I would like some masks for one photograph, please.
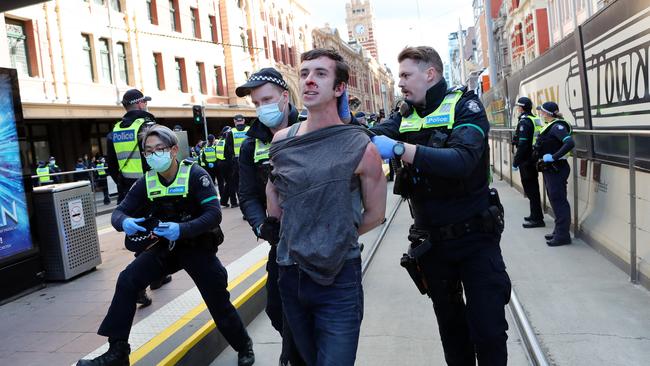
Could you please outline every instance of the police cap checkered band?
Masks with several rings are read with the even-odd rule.
[[[151,101],[151,97],[147,96],[144,96],[143,93],[136,89],[129,89],[123,96],[122,103],[124,106],[131,105],[144,101]]]
[[[537,108],[537,109],[547,113],[554,116],[559,110],[559,106],[554,102],[546,102]]]
[[[275,84],[279,86],[285,90],[288,90],[288,86],[286,82],[278,71],[273,68],[263,68],[251,76],[246,83],[236,88],[236,93],[238,97],[243,97],[249,94],[251,90],[269,82]]]

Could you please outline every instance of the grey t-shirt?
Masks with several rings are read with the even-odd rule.
[[[367,129],[352,125],[336,125],[298,136],[290,136],[272,144],[270,151],[270,157],[273,167],[272,180],[279,194],[280,205],[283,210],[279,243],[277,253],[278,265],[291,265],[296,264],[316,282],[323,285],[331,285],[347,259],[359,257],[358,236],[357,229],[361,221],[361,202],[360,179],[354,173],[362,158],[367,145],[370,141]]]

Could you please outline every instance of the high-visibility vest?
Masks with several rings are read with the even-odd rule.
[[[40,184],[51,183],[53,182],[50,176],[50,172],[49,167],[45,166],[46,167],[37,167],[36,172],[39,177],[39,182]]]
[[[125,178],[136,179],[143,175],[141,156],[139,150],[137,134],[140,128],[145,122],[144,118],[138,118],[129,127],[125,128],[120,127],[120,121],[115,125],[112,136],[114,147],[117,157],[119,173]]]
[[[152,201],[158,198],[173,196],[178,196],[187,197],[189,190],[189,181],[191,168],[194,162],[183,161],[179,166],[175,179],[169,186],[166,186],[161,183],[157,172],[150,170],[146,173],[145,179],[147,195],[148,199]]]
[[[232,129],[232,133],[234,146],[234,151],[235,157],[238,157],[240,152],[241,146],[243,142],[246,138],[246,134],[249,129],[249,126],[247,126],[241,131],[240,131],[236,129]]]
[[[204,155],[205,157],[205,161],[209,163],[213,163],[217,161],[217,156],[216,145],[211,145],[209,146],[205,146],[203,150]]]
[[[568,129],[568,131],[569,137],[572,133],[572,126],[567,122],[561,119],[554,119],[554,120],[547,124],[542,127],[539,134],[540,135],[544,134],[548,129],[550,132],[550,128],[554,125],[558,123],[564,124]],[[567,159],[567,157],[572,155],[572,154],[571,150],[569,152],[560,158],[561,159]]]
[[[97,163],[99,164],[96,164],[97,174],[101,177],[105,176],[106,174],[105,168],[105,164],[101,163]]]
[[[225,160],[225,145],[226,141],[224,138],[220,138],[216,143],[216,156],[217,160]]]
[[[532,121],[534,129],[533,138],[532,144],[534,145],[536,142],[537,138],[543,129],[544,127],[544,123],[542,119],[538,116],[532,115],[533,114],[526,116]]]
[[[420,117],[414,109],[410,116],[402,118],[399,131],[400,133],[411,132],[416,132],[422,129],[446,126],[450,130],[454,124],[455,108],[457,103],[461,98],[464,92],[460,91],[453,91],[447,94],[438,108],[427,116]]]
[[[269,158],[269,150],[271,145],[270,143],[266,144],[260,140],[258,139],[254,139],[256,140],[254,156],[254,163],[257,163],[261,161],[268,160]]]

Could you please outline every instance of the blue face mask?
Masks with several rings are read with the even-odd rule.
[[[168,151],[163,152],[161,156],[154,154],[146,158],[147,164],[156,172],[161,173],[165,171],[170,168],[171,162],[171,153]]]
[[[259,120],[265,125],[270,128],[275,128],[281,124],[284,116],[284,112],[279,110],[279,103],[274,103],[266,104],[256,108],[256,112]]]

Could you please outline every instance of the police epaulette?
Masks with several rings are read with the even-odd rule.
[[[181,162],[186,165],[191,165],[195,162],[194,161],[188,158],[185,159]]]
[[[463,85],[457,85],[447,90],[447,94],[452,93],[456,91],[462,91],[464,95],[466,93],[468,89],[467,86]]]

